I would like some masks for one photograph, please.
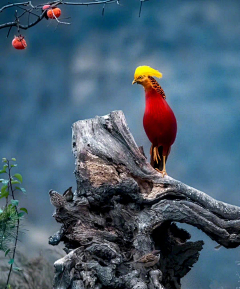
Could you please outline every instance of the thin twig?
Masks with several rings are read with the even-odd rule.
[[[17,27],[18,31],[21,29],[26,30],[34,26],[44,19],[46,15],[47,11],[47,9],[43,11],[42,7],[47,4],[50,5],[50,8],[54,8],[60,5],[82,6],[97,5],[103,5],[102,11],[102,15],[104,15],[105,7],[107,4],[111,4],[115,3],[120,6],[120,0],[98,0],[94,1],[74,2],[67,1],[61,0],[57,0],[59,1],[52,1],[48,3],[44,4],[39,4],[35,6],[33,5],[31,1],[27,1],[14,3],[11,3],[0,8],[0,13],[5,10],[9,8],[16,7],[25,11],[20,16],[16,16],[16,17],[15,21],[0,24],[0,29],[6,28],[10,28],[8,32],[7,37],[8,37],[12,27]],[[23,24],[20,22],[20,18],[27,13],[28,13],[27,24]],[[142,2],[149,1],[147,0],[138,0],[140,1],[140,5],[139,16],[140,17],[142,6]],[[61,21],[55,17],[54,17],[57,22],[61,24],[69,24],[67,25],[71,24],[66,22]],[[30,14],[37,18],[32,22],[30,24]],[[34,12],[32,11],[35,10]]]
[[[101,1],[83,2],[66,2],[64,1],[60,4],[71,5],[94,5],[101,4],[99,5],[104,4],[109,4],[119,2],[116,0],[105,0],[103,1],[99,0]]]
[[[29,12],[28,17],[28,26],[30,22],[30,16],[31,14]]]
[[[105,8],[106,3],[105,5],[104,3],[102,10],[102,16],[104,16]]]
[[[18,8],[23,10],[26,11],[22,13],[19,17],[20,18],[26,13],[32,14],[33,15],[37,17],[39,16],[39,15],[32,12],[32,10],[35,8],[32,7],[29,9],[24,8],[18,5],[15,6],[18,7]]]
[[[32,1],[28,1],[26,2],[16,3],[12,3],[4,6],[0,9],[0,13],[4,10],[8,8],[13,7],[19,5],[23,5],[27,6],[28,5],[32,5],[31,2]]]
[[[143,1],[140,0],[140,4],[139,13],[139,18],[141,15],[142,5]]]
[[[19,229],[20,222],[19,217],[17,218],[16,235],[14,246],[13,252],[12,256],[13,262],[11,262],[11,263],[8,275],[7,282],[5,288],[6,289],[8,288],[8,286],[12,270],[17,246],[18,239]],[[14,192],[11,180],[12,180],[11,173],[11,169],[9,160],[7,160],[8,168],[8,175],[10,188],[13,200],[15,200]],[[18,216],[18,211],[17,206],[14,206],[17,216]]]
[[[46,11],[45,11],[37,18],[38,19],[34,21],[28,25],[23,25],[19,23],[19,28],[25,30],[26,30],[34,26],[41,21],[44,17]],[[10,22],[0,25],[0,29],[13,26],[14,28],[14,26],[18,26],[15,20],[14,22]]]
[[[139,12],[139,16],[140,18],[141,14],[143,2],[150,1],[148,0],[140,0],[140,5]]]
[[[9,283],[10,277],[12,271],[13,263],[12,263],[9,270],[7,282],[5,288],[6,289],[7,289]],[[18,238],[16,236],[14,247],[12,258],[13,260],[15,257],[16,250]],[[17,219],[17,229],[16,234],[18,237],[19,227],[19,219]],[[17,209],[16,210],[17,212]]]
[[[8,22],[0,25],[0,29],[6,28],[9,27],[16,27],[20,29],[26,30],[34,26],[40,22],[44,17],[47,11],[47,10],[42,11],[43,4],[35,6],[32,5],[31,1],[27,1],[25,2],[11,3],[2,7],[0,10],[0,14],[3,10],[14,7],[25,10],[25,12],[20,15],[21,16],[16,17],[16,20],[12,22]],[[88,2],[66,2],[62,0],[58,1],[53,1],[49,3],[50,7],[53,8],[59,5],[73,5],[77,6],[86,5],[84,6],[92,5],[96,5],[101,4],[105,6],[107,4],[118,3],[118,0],[100,0]],[[28,15],[28,21],[27,25],[21,24],[19,20],[25,13],[28,13],[33,15],[37,17],[33,22],[29,23],[29,19],[30,15]],[[41,14],[39,15],[31,11],[34,9],[37,10],[41,10]],[[59,23],[64,24],[69,24],[67,25],[71,24],[66,22],[61,21],[55,17],[54,17],[57,21]],[[21,6],[29,6],[32,8],[28,9],[27,9]],[[9,30],[8,34],[8,36],[10,32]]]
[[[70,25],[71,23],[60,21],[56,16],[53,9],[52,8],[52,12],[55,20],[60,24],[65,24]]]

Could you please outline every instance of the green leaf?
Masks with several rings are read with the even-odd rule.
[[[14,174],[13,176],[16,178],[22,183],[22,175],[18,173]]]
[[[12,164],[11,167],[17,167],[17,164]]]
[[[7,185],[9,181],[9,180],[4,179],[0,179],[0,181],[3,185]]]
[[[17,200],[13,200],[12,198],[11,203],[13,206],[18,206],[19,201]]]
[[[10,182],[13,184],[20,184],[21,182],[17,180],[14,180]]]
[[[14,259],[11,258],[8,263],[11,264],[15,263],[14,262]]]
[[[24,217],[25,212],[20,212],[19,214],[18,212],[18,216],[20,219],[23,215]]]
[[[6,169],[8,166],[6,163],[4,166],[3,164],[3,168],[4,169],[0,170],[0,173],[6,173]]]
[[[18,267],[13,267],[13,270],[16,271],[22,271],[22,269]]]
[[[26,213],[27,214],[28,214],[28,210],[25,208],[20,208],[20,210]]]
[[[0,194],[0,199],[4,197],[7,198],[9,196],[9,192],[8,191],[4,191],[6,192]]]
[[[12,158],[12,161],[16,161],[16,158]]]
[[[1,187],[1,191],[2,193],[6,191],[8,187],[8,185],[4,185]]]
[[[10,249],[7,249],[5,252],[5,258],[7,255],[10,251]]]
[[[21,187],[21,191],[25,194],[26,194],[26,190],[25,189]]]
[[[9,185],[3,185],[1,188],[1,192],[5,192],[7,190],[8,186]]]
[[[20,187],[16,186],[18,187],[14,187],[18,190],[20,190],[25,194],[26,194],[26,190],[24,188]]]
[[[8,192],[8,185],[5,185],[1,187],[1,196],[7,192]]]
[[[6,164],[7,160],[6,158],[2,158],[2,162],[5,162]]]

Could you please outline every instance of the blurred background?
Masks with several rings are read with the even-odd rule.
[[[49,201],[48,190],[53,189],[62,193],[70,186],[76,187],[74,175],[74,160],[71,150],[71,125],[78,120],[107,114],[113,110],[123,110],[132,133],[138,145],[142,145],[148,155],[150,144],[143,129],[142,120],[144,109],[144,93],[141,86],[132,86],[133,75],[136,67],[140,65],[149,65],[164,73],[160,83],[165,91],[169,103],[175,113],[178,123],[178,135],[167,164],[167,171],[170,176],[205,192],[216,199],[240,206],[240,152],[239,148],[240,140],[240,0],[181,0],[152,0],[143,3],[141,17],[139,18],[139,0],[122,0],[120,5],[113,4],[105,7],[105,15],[102,17],[102,6],[77,7],[61,5],[61,20],[71,22],[71,25],[58,25],[55,20],[44,20],[36,26],[26,31],[21,31],[29,45],[25,51],[18,51],[11,47],[12,37],[18,32],[14,28],[7,39],[7,29],[0,30],[0,100],[0,157],[16,157],[18,165],[17,171],[23,175],[23,185],[27,191],[27,195],[21,198],[21,204],[30,211],[23,227],[27,230],[21,240],[21,245],[30,256],[48,248],[48,237],[57,231],[60,227],[52,217],[53,208]],[[187,289],[225,289],[240,288],[239,278],[240,268],[236,262],[240,260],[239,248],[214,250],[217,244],[200,231],[189,226],[184,226],[192,235],[193,240],[203,239],[205,243],[198,262],[184,279],[182,288]],[[14,21],[14,9],[0,13],[0,23]],[[32,1],[34,5],[42,3],[37,1]],[[4,0],[1,6],[8,3]]]

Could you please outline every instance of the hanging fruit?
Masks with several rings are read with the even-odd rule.
[[[47,12],[47,14],[48,18],[52,19],[59,18],[61,14],[61,9],[57,7],[53,8],[50,8]]]
[[[12,41],[12,45],[15,49],[22,50],[26,48],[27,46],[27,44],[24,38],[24,36],[20,35],[19,36],[15,36],[13,40]]]

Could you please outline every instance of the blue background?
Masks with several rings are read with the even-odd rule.
[[[17,157],[18,171],[22,173],[28,194],[20,202],[27,207],[30,212],[24,227],[29,230],[22,239],[22,247],[27,246],[27,251],[38,252],[40,248],[47,248],[48,237],[60,227],[52,217],[53,207],[49,204],[48,190],[53,189],[62,193],[70,186],[76,188],[74,174],[74,159],[71,152],[71,124],[78,120],[106,114],[113,110],[123,110],[132,133],[139,146],[143,144],[146,154],[151,146],[142,127],[142,119],[144,111],[144,93],[141,86],[132,86],[133,75],[136,67],[140,65],[149,65],[164,73],[160,83],[165,91],[167,100],[174,111],[178,122],[178,135],[167,164],[167,171],[170,176],[205,192],[216,199],[240,206],[239,194],[240,180],[240,149],[240,13],[240,1],[205,0],[151,0],[143,4],[141,18],[138,17],[139,0],[122,1],[121,6],[114,4],[106,6],[104,18],[101,14],[101,6],[78,7],[62,5],[62,20],[71,22],[71,25],[58,25],[55,20],[45,20],[29,30],[20,32],[25,35],[28,46],[24,51],[14,50],[11,45],[12,37],[18,32],[13,29],[7,39],[7,29],[0,30],[0,100],[0,157]],[[200,231],[188,226],[194,240],[203,239],[205,244],[198,263],[184,279],[182,288],[210,289],[226,289],[239,288],[239,268],[236,263],[240,258],[238,249],[229,250],[222,248],[217,251],[213,249],[217,244]],[[0,14],[0,24],[14,19],[14,10]],[[8,4],[2,1],[1,5]]]

